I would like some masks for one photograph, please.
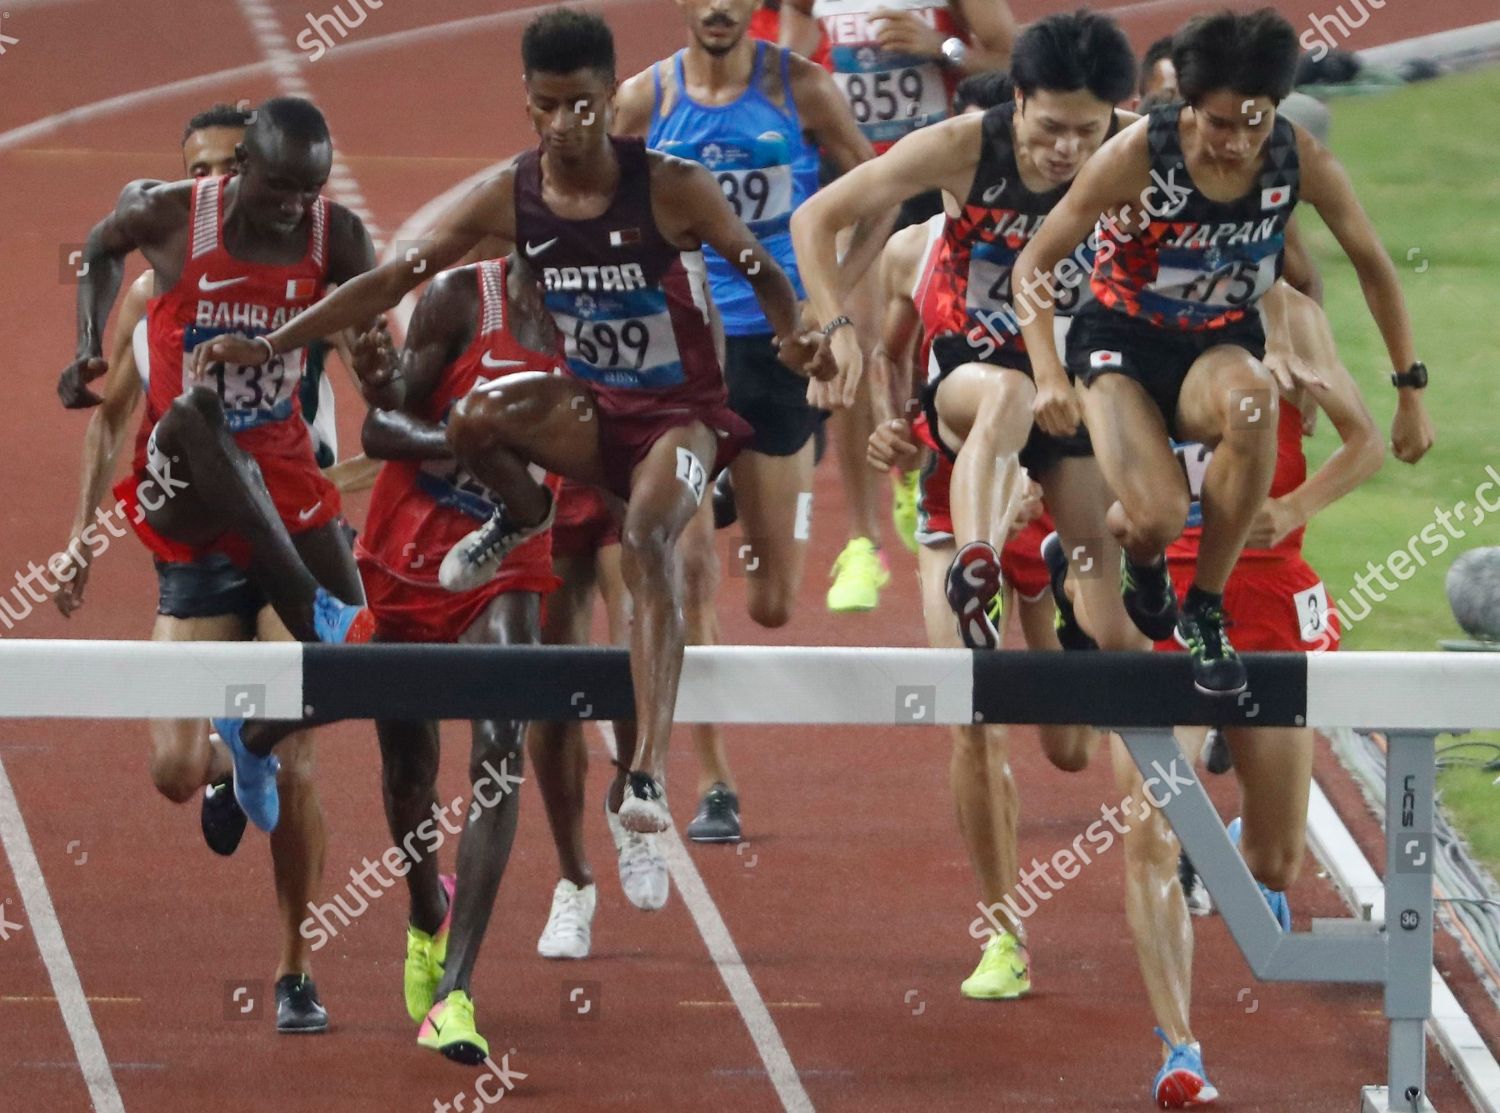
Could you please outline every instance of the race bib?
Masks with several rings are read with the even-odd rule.
[[[664,293],[656,289],[619,294],[577,294],[555,291],[546,294],[546,303],[565,339],[565,360],[576,376],[612,387],[635,388],[659,388],[683,383],[685,375]]]
[[[1324,584],[1320,582],[1304,590],[1294,593],[1293,598],[1296,609],[1298,623],[1303,641],[1311,643],[1324,642],[1326,635],[1331,633],[1329,617],[1329,602]]]
[[[294,397],[306,365],[306,350],[301,348],[278,354],[264,364],[251,366],[223,363],[211,364],[203,381],[214,388],[225,411],[227,423],[231,432],[239,432],[262,425],[290,418],[294,411]],[[183,391],[194,385],[191,373],[194,349],[202,343],[238,330],[190,325],[185,327],[183,335]],[[248,335],[265,335],[264,330],[249,330]]]
[[[945,118],[948,114],[948,97],[943,71],[935,62],[910,56],[886,54],[872,46],[835,47],[832,53],[835,81],[844,95],[861,130],[872,142],[892,142],[912,131]]]

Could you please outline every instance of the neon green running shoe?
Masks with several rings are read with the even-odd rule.
[[[834,613],[862,612],[874,610],[878,604],[880,589],[890,581],[890,573],[883,556],[868,538],[855,538],[847,544],[836,560],[831,573],[834,582],[827,595],[827,608]]]
[[[450,875],[441,875],[440,881],[448,899],[448,910],[436,933],[428,934],[408,924],[406,954],[403,973],[405,1001],[408,1013],[413,1022],[421,1022],[433,1007],[435,991],[442,978],[452,915],[455,878]]]
[[[1020,998],[1030,992],[1029,959],[1026,947],[1011,932],[1000,932],[992,936],[974,973],[961,984],[961,992],[965,997],[982,1000],[1006,1000]]]
[[[897,535],[908,550],[915,554],[918,550],[916,535],[918,520],[917,504],[920,470],[912,470],[892,478],[892,520]]]
[[[419,1031],[418,1042],[420,1046],[438,1051],[451,1060],[469,1065],[478,1065],[484,1062],[489,1053],[487,1041],[475,1029],[473,1001],[464,990],[454,990],[428,1011]]]

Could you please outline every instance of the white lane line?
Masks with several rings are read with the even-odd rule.
[[[44,962],[96,1113],[123,1113],[125,1109],[75,967],[69,951],[4,764],[0,760],[0,838],[13,873],[37,947]]]
[[[317,103],[310,87],[302,76],[300,56],[292,48],[273,7],[265,0],[235,0],[268,64],[283,95],[302,98]],[[328,186],[332,198],[353,212],[365,226],[377,251],[381,248],[383,233],[370,211],[358,183],[335,148]]]
[[[221,95],[227,84],[273,75],[277,68],[271,59],[135,90],[45,116],[15,128],[0,132],[0,152],[19,146],[35,138],[53,133],[70,124],[83,123],[193,93],[212,90]],[[337,59],[412,47],[424,42],[464,36],[521,22],[551,9],[554,4],[541,4],[483,16],[463,18],[341,43],[322,60],[325,64]],[[590,7],[600,9],[637,3],[641,0],[594,0]]]
[[[753,1041],[784,1109],[791,1113],[813,1113],[814,1108],[769,1011],[733,941],[721,915],[674,826],[661,835],[670,874]],[[611,722],[596,722],[611,757],[618,756]]]

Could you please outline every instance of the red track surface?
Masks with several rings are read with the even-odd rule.
[[[823,1110],[974,1109],[1144,1110],[1158,1048],[1124,919],[1119,849],[1069,884],[1031,923],[1036,995],[1022,1004],[977,1005],[956,993],[979,953],[967,933],[976,894],[948,800],[946,736],[896,728],[734,729],[729,739],[745,802],[749,847],[692,851],[815,1107]],[[264,839],[252,832],[233,861],[216,860],[199,841],[195,808],[174,808],[149,788],[144,724],[0,721],[0,748],[127,1110],[423,1111],[473,1085],[474,1075],[417,1048],[399,996],[404,894],[396,889],[316,957],[316,972],[335,1030],[323,1039],[278,1039],[266,1011],[278,940]],[[638,913],[622,899],[602,821],[588,827],[601,896],[591,961],[549,965],[534,954],[556,868],[532,786],[525,788],[524,821],[475,985],[482,1030],[525,1078],[509,1099],[537,1109],[777,1109],[776,1092],[679,895],[657,915]],[[51,388],[72,344],[72,294],[59,265],[129,178],[176,175],[175,140],[186,117],[214,99],[260,98],[278,91],[265,75],[159,100],[62,129],[0,154],[0,194],[8,202],[1,232],[0,339],[12,382],[3,458],[9,496],[0,509],[0,567],[23,569],[64,542],[85,418],[59,410]],[[387,235],[425,200],[529,140],[518,94],[518,19],[381,53],[334,52],[303,70]],[[1198,924],[1194,1021],[1226,1110],[1352,1109],[1359,1084],[1384,1080],[1385,1027],[1375,989],[1257,985],[1217,919]],[[0,59],[0,131],[111,95],[262,60],[235,3],[111,4],[64,1],[14,7],[2,30],[17,40]],[[0,947],[0,1109],[73,1113],[90,1103],[29,922]],[[820,474],[818,522],[799,617],[773,637],[747,621],[737,580],[727,578],[722,607],[726,642],[917,645],[920,635],[912,560],[893,550],[894,581],[875,615],[832,618],[822,608],[823,573],[843,538],[840,497],[831,461]],[[350,867],[386,848],[372,729],[355,722],[320,735],[321,792],[330,827],[326,889],[342,889]],[[1071,778],[1051,770],[1026,729],[1013,740],[1024,810],[1021,861],[1052,854],[1118,797],[1105,761]],[[154,586],[144,550],[126,539],[95,570],[86,608],[67,624],[47,605],[12,636],[136,638],[148,635]],[[610,5],[626,73],[679,45],[679,21],[667,3]],[[497,9],[476,0],[438,0],[374,9],[349,43]],[[1406,4],[1380,10],[1351,44],[1368,45],[1467,21]],[[1139,47],[1205,4],[1150,0],[1120,9]],[[1341,770],[1324,759],[1322,779],[1374,860],[1383,861],[1376,829]],[[1309,868],[1291,896],[1298,919],[1343,914],[1336,896]],[[672,770],[678,820],[686,821],[695,771],[683,737]],[[1470,1107],[1435,1054],[1430,1095],[1445,1112]],[[439,795],[458,796],[466,740],[455,731]],[[304,5],[275,2],[289,41],[307,24]],[[0,874],[4,913],[24,921],[8,861]],[[568,990],[584,983],[595,1005],[581,1018],[567,1008]],[[344,436],[353,443],[358,417],[351,398],[342,407]],[[230,995],[247,985],[255,1007],[241,1020]],[[1233,808],[1232,785],[1217,783],[1220,807]],[[1443,965],[1463,969],[1444,937]]]

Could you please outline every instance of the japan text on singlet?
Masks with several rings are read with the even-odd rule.
[[[370,500],[365,529],[360,538],[362,551],[395,576],[419,583],[434,582],[444,555],[480,522],[488,520],[497,508],[491,492],[452,460],[390,460],[383,465]],[[507,262],[503,259],[480,262],[473,270],[479,293],[479,311],[473,337],[464,350],[444,371],[441,379],[417,410],[416,417],[445,427],[452,407],[469,392],[495,380],[523,372],[553,372],[558,364],[555,352],[535,352],[521,345],[510,329],[506,291]],[[547,537],[540,535],[523,543],[522,549],[546,547]],[[532,474],[539,478],[546,475],[533,465]]]
[[[651,202],[650,157],[642,140],[611,136],[620,168],[619,186],[607,211],[586,221],[557,217],[542,201],[541,152],[533,150],[517,159],[515,189],[517,245],[544,280],[545,302],[563,336],[567,370],[588,382],[605,413],[642,414],[671,406],[695,408],[723,405],[727,394],[714,340],[713,321],[702,251],[683,251],[666,242],[655,224]]]
[[[871,14],[882,9],[909,11],[946,39],[961,33],[948,3],[925,0],[814,0],[813,13],[828,39],[834,80],[844,94],[858,125],[879,154],[910,132],[948,117],[958,75],[935,59],[883,51],[877,46],[877,28]]]
[[[1100,248],[1091,285],[1100,304],[1160,327],[1184,330],[1218,329],[1243,320],[1281,274],[1286,228],[1298,199],[1300,179],[1296,140],[1292,124],[1278,114],[1263,151],[1261,171],[1249,192],[1232,202],[1212,201],[1199,192],[1186,169],[1179,128],[1181,103],[1155,109],[1149,115],[1148,140],[1153,189],[1141,212],[1100,226]]]
[[[1183,534],[1168,547],[1168,556],[1173,559],[1196,559],[1202,531],[1202,486],[1213,451],[1198,442],[1173,442],[1173,448],[1189,486],[1191,500],[1187,524]],[[1279,498],[1299,488],[1307,478],[1307,464],[1302,445],[1302,418],[1298,408],[1283,397],[1280,402],[1277,432],[1277,457],[1269,497]],[[1305,527],[1298,527],[1270,549],[1244,548],[1241,560],[1249,560],[1300,556]],[[1240,414],[1241,420],[1251,419],[1252,411]]]
[[[1037,194],[1024,187],[1016,157],[1012,127],[1015,105],[1007,102],[987,110],[983,115],[981,157],[960,215],[947,219],[942,248],[933,272],[930,296],[934,304],[935,335],[964,334],[977,345],[987,336],[999,348],[1019,353],[1025,350],[1019,322],[1012,306],[1012,277],[1015,261],[1066,192],[1067,184]],[[1069,318],[1090,300],[1088,278],[1094,262],[1097,237],[1091,236],[1053,270],[1053,310],[1059,319]],[[1116,132],[1119,120],[1112,116],[1107,138]]]
[[[189,213],[190,243],[181,275],[174,286],[148,302],[147,329],[150,372],[145,419],[137,448],[143,458],[145,438],[176,398],[193,384],[189,375],[197,345],[229,332],[257,336],[268,334],[314,304],[324,293],[328,266],[329,203],[321,197],[311,207],[307,250],[299,261],[285,265],[246,262],[232,255],[223,242],[224,192],[231,178],[199,178],[194,187]],[[240,446],[253,454],[289,456],[312,455],[311,440],[301,416],[298,389],[307,364],[306,348],[283,351],[262,365],[213,364],[203,381],[218,393],[230,429]]]
[[[703,106],[687,96],[682,50],[673,57],[676,91],[666,115],[662,115],[663,97],[660,68],[654,66],[655,100],[647,142],[651,148],[702,164],[714,175],[732,208],[786,273],[800,299],[804,296],[788,227],[793,212],[809,195],[808,176],[797,174],[797,167],[817,155],[805,140],[791,91],[786,50],[757,42],[755,62],[746,92],[734,102],[720,106]],[[727,335],[750,335],[772,331],[748,281],[729,262],[709,247],[703,248],[712,295]],[[777,106],[764,91],[766,65],[778,65],[784,105]]]

